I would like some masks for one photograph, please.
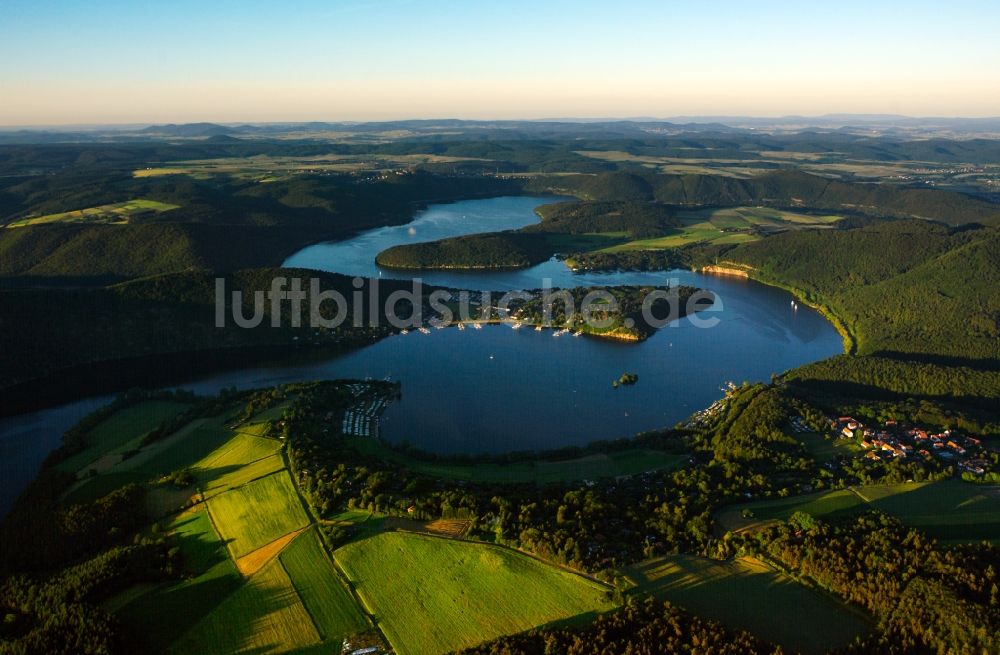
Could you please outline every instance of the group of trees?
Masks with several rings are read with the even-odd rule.
[[[455,237],[431,242],[393,246],[377,254],[376,263],[380,266],[399,269],[504,269],[525,268],[548,260],[554,253],[546,234],[511,231]]]
[[[690,258],[685,250],[673,248],[656,250],[628,250],[609,252],[601,250],[569,253],[565,257],[566,265],[575,271],[658,271],[682,268],[690,265]]]
[[[597,617],[594,622],[582,628],[543,628],[530,631],[524,634],[500,638],[482,645],[462,651],[463,655],[547,655],[555,653],[566,655],[604,655],[614,653],[656,654],[699,653],[706,655],[749,655],[778,654],[782,652],[779,648],[763,641],[746,632],[729,630],[717,623],[691,615],[669,604],[648,599],[643,601],[633,601],[616,611]]]
[[[36,482],[5,518],[0,529],[0,648],[5,653],[105,654],[129,651],[118,623],[99,604],[135,583],[155,582],[179,575],[179,550],[155,530],[142,537],[139,533],[149,526],[145,488],[131,483],[93,502],[65,506],[56,495],[46,495],[65,487]]]
[[[100,606],[101,602],[132,584],[158,581],[175,574],[177,552],[163,537],[155,539],[135,539],[134,543],[109,548],[77,564],[47,576],[13,575],[0,583],[0,613],[4,617],[0,632],[0,650],[13,655],[54,654],[77,655],[83,653],[103,655],[119,652],[129,652],[129,648],[116,620]]]
[[[912,653],[932,652],[971,653],[996,652],[1000,645],[1000,575],[1000,551],[986,543],[973,546],[940,547],[919,532],[904,528],[898,520],[874,511],[836,523],[824,522],[802,513],[795,514],[787,523],[766,527],[751,533],[732,534],[727,542],[731,552],[752,553],[799,577],[805,578],[868,610],[879,620],[879,630],[853,649],[859,652]]]
[[[675,217],[673,208],[663,203],[631,201],[610,202],[606,201],[583,201],[555,203],[542,206],[537,210],[542,219],[541,223],[524,228],[524,232],[543,232],[569,234],[608,233],[625,233],[632,239],[648,238],[661,236],[679,224]]]

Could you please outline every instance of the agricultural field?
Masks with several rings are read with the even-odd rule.
[[[792,436],[804,445],[808,453],[820,463],[837,460],[841,456],[851,457],[863,454],[864,450],[856,440],[851,439],[827,438],[827,435],[813,432],[796,433]]]
[[[799,170],[826,177],[847,180],[864,179],[895,183],[911,183],[915,180],[930,182],[940,186],[950,186],[967,178],[974,178],[981,187],[988,178],[989,166],[919,161],[884,161],[846,157],[842,152],[803,152],[764,150],[743,152],[741,156],[730,153],[725,157],[677,157],[635,154],[623,151],[579,150],[576,154],[613,164],[639,167],[660,173],[679,175],[691,174],[710,175],[745,179],[773,171],[777,166],[786,167],[792,164]],[[966,168],[974,173],[955,172]]]
[[[862,486],[789,498],[754,502],[728,508],[719,513],[717,519],[721,529],[732,530],[750,528],[773,520],[785,520],[800,510],[816,517],[841,515],[872,509],[877,509],[898,517],[904,524],[921,530],[933,538],[949,543],[972,542],[988,540],[996,544],[1000,543],[1000,487],[976,485],[953,479],[936,482]]]
[[[769,168],[758,164],[768,162],[751,158],[743,159],[681,158],[649,155],[637,155],[622,151],[613,151],[579,150],[574,153],[587,157],[616,164],[630,164],[663,173],[683,175],[690,174],[711,175],[738,178],[747,178],[768,172]]]
[[[717,620],[733,628],[744,629],[779,644],[791,652],[800,652],[806,655],[818,654],[848,644],[857,636],[870,630],[873,623],[864,613],[821,591],[807,587],[756,560],[745,558],[733,561],[718,561],[692,556],[677,555],[646,562],[626,569],[626,575],[636,585],[630,592],[635,595],[650,594],[683,607],[703,617]]]
[[[288,473],[283,471],[253,481],[239,487],[213,497],[207,501],[210,514],[216,527],[227,544],[233,558],[237,559],[309,524],[309,519],[302,506],[296,490]]]
[[[302,506],[280,453],[281,442],[257,435],[269,433],[270,422],[260,422],[232,430],[226,427],[233,417],[225,415],[195,421],[122,463],[130,465],[127,469],[98,477],[112,480],[130,474],[146,481],[154,473],[167,473],[159,459],[166,459],[170,471],[188,467],[209,500],[161,522],[162,529],[176,540],[188,578],[180,582],[130,587],[106,603],[135,638],[173,653],[234,652],[280,653],[314,648],[337,649],[344,638],[371,630],[370,624],[339,575]],[[177,490],[169,485],[154,485],[150,490],[191,494],[193,489]]]
[[[312,617],[323,641],[339,642],[344,638],[370,629],[367,619],[361,611],[348,589],[335,570],[332,562],[323,547],[315,528],[310,528],[297,537],[279,556],[280,561],[291,580],[306,609]]]
[[[92,469],[99,473],[109,470],[122,461],[121,452],[137,447],[144,436],[165,421],[188,409],[189,405],[177,402],[160,400],[146,400],[119,411],[98,425],[85,436],[87,448],[58,463],[56,467],[60,470],[69,473],[79,473]]]
[[[282,446],[279,441],[238,432],[223,445],[191,466],[199,487],[206,497],[213,496],[284,468],[284,463],[278,452]]]
[[[494,546],[401,532],[388,532],[343,546],[334,553],[335,558],[350,579],[360,597],[396,651],[402,655],[444,653],[475,645],[501,635],[512,634],[555,621],[585,618],[612,609],[609,589],[598,583],[514,551]]]
[[[317,645],[321,642],[320,635],[280,561],[275,559],[248,580],[246,584],[226,599],[174,645],[169,652],[178,655],[190,654],[251,652],[260,654],[286,652]]]
[[[103,465],[95,469],[99,474],[80,481],[66,496],[68,503],[93,500],[127,483],[147,483],[179,469],[192,469],[198,489],[208,497],[285,468],[279,453],[280,441],[242,433],[235,433],[227,427],[231,417],[223,416],[196,419],[173,434],[144,447],[122,461],[120,454],[110,453],[97,461]],[[185,500],[194,493],[194,489],[184,490],[152,484],[149,496],[152,515],[156,517],[171,513],[184,505]],[[249,432],[266,433],[266,427],[251,425]],[[137,439],[118,450],[133,448]],[[117,432],[116,436],[121,439],[126,432]],[[126,409],[111,418],[118,419]]]
[[[86,223],[127,224],[134,216],[150,213],[161,213],[179,208],[177,205],[146,199],[136,199],[131,201],[109,204],[77,210],[21,219],[7,224],[6,228],[14,228],[37,225],[59,223]]]
[[[135,178],[158,177],[168,175],[188,175],[200,180],[219,175],[224,175],[261,182],[275,181],[300,173],[333,173],[382,172],[398,170],[422,164],[437,163],[451,163],[469,161],[486,161],[463,157],[453,157],[430,154],[369,155],[343,155],[331,154],[311,157],[295,157],[264,155],[171,162],[163,166],[138,169],[133,172]]]
[[[130,631],[139,635],[147,642],[163,647],[173,642],[213,610],[241,585],[241,578],[222,541],[214,529],[204,507],[179,514],[165,524],[166,531],[172,534],[180,547],[186,572],[191,578],[162,586],[122,605],[116,616]]]
[[[430,476],[469,481],[519,483],[526,482],[549,483],[632,475],[654,470],[671,469],[681,467],[688,459],[686,455],[646,449],[628,450],[610,453],[598,453],[573,459],[549,461],[541,460],[507,463],[465,464],[443,464],[413,459],[383,446],[373,439],[357,439],[348,441],[359,451],[401,464],[414,471]]]
[[[731,244],[757,240],[761,237],[751,230],[770,232],[801,229],[819,229],[828,228],[843,217],[837,215],[823,214],[815,215],[762,207],[738,207],[734,208],[679,211],[676,218],[683,224],[672,233],[662,237],[635,240],[605,248],[602,252],[619,252],[633,250],[651,250],[680,247],[696,243]]]

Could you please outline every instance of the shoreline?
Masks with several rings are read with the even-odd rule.
[[[817,312],[831,324],[841,337],[844,349],[844,354],[853,355],[857,353],[858,342],[856,336],[849,330],[844,319],[828,306],[810,299],[806,292],[783,282],[764,278],[753,274],[754,269],[748,268],[740,268],[711,265],[696,269],[694,271],[702,274],[745,279],[786,291],[794,297],[796,301],[801,303]]]

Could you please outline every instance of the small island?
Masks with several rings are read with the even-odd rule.
[[[612,382],[612,387],[617,388],[620,386],[630,386],[636,384],[638,380],[638,374],[626,372],[621,375],[620,378]]]

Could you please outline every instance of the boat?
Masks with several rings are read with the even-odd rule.
[[[522,324],[520,323],[515,323],[510,327],[515,330],[520,329],[522,326]]]
[[[410,332],[406,329],[401,329],[399,333],[399,334],[404,335],[408,334]]]
[[[539,332],[543,330],[543,326],[542,325],[538,325],[535,327],[535,331],[539,331]]]
[[[418,331],[424,334],[430,334],[430,330],[428,328],[424,327],[420,327]]]
[[[461,330],[465,330],[465,324],[461,322],[460,321],[457,325],[458,329]]]
[[[481,330],[482,328],[482,324],[477,322],[478,323],[474,323],[473,325],[476,330]]]
[[[582,331],[577,331],[573,333],[574,338],[575,337],[578,337],[582,335],[583,334]]]

